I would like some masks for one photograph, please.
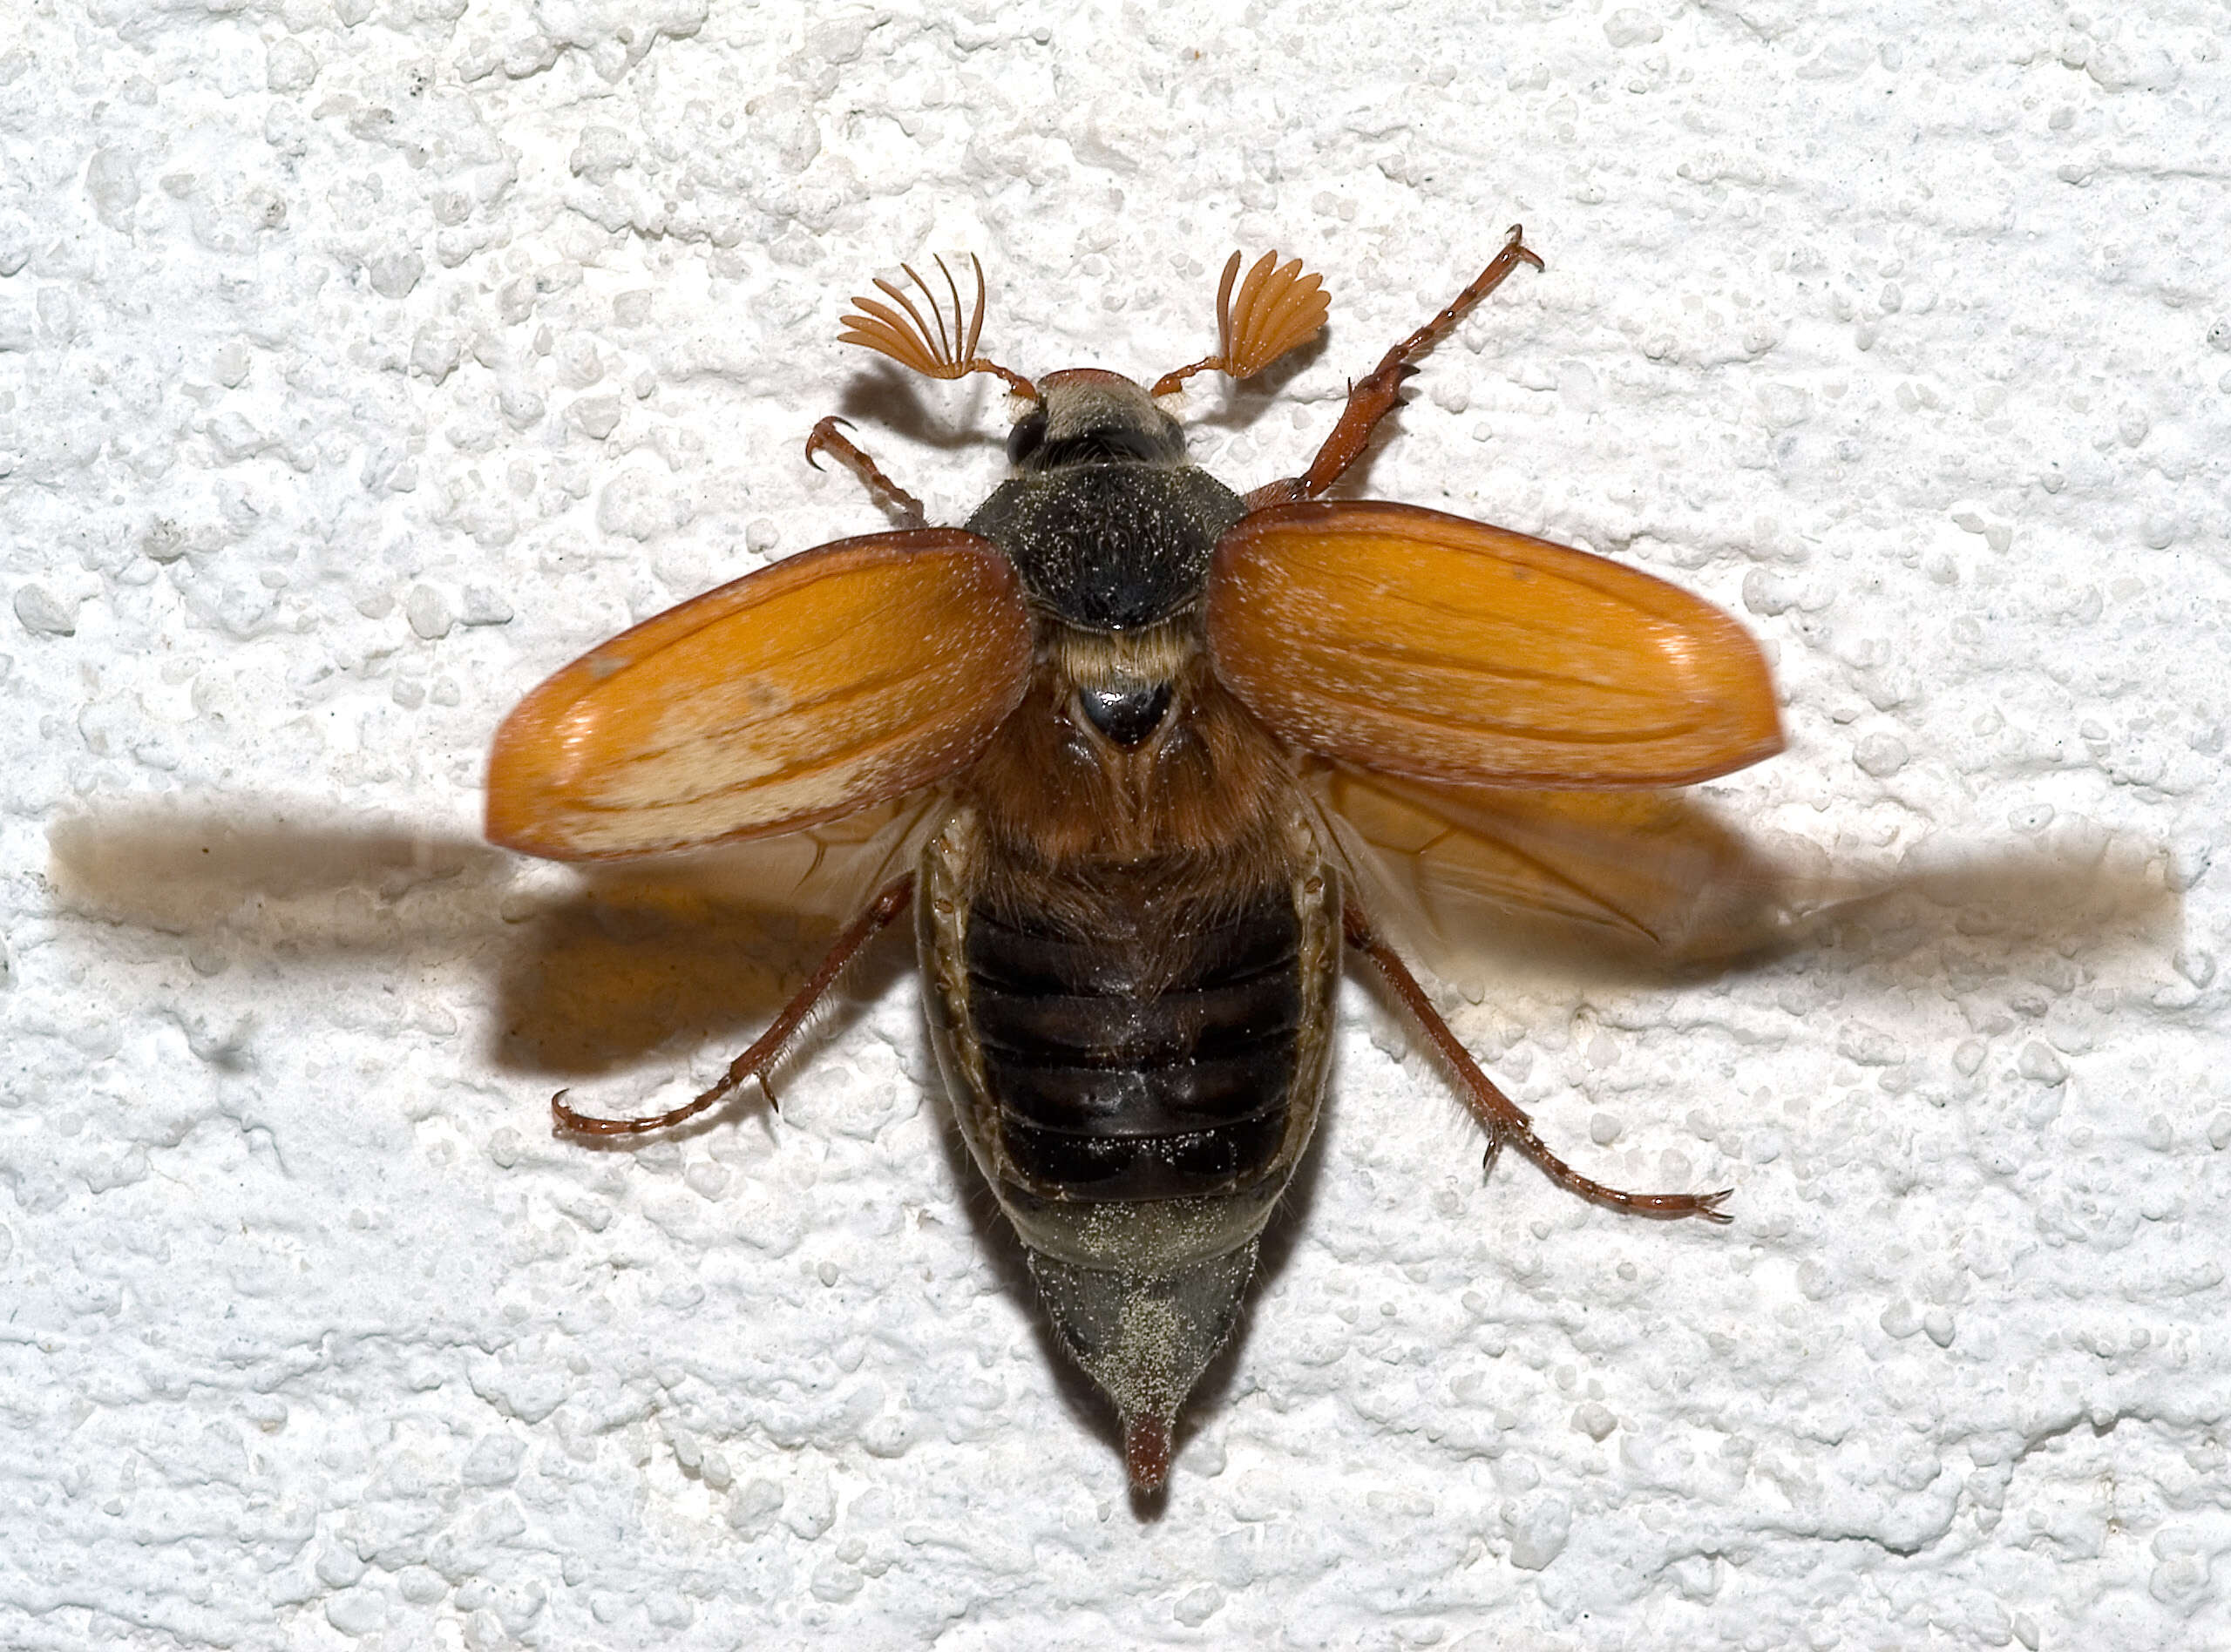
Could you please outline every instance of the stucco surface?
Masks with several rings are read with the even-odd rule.
[[[2231,1094],[2225,1046],[2231,103],[2222,6],[1882,3],[803,6],[720,0],[52,0],[0,23],[0,1644],[27,1648],[1099,1646],[2151,1649],[2222,1645],[2231,1539]],[[781,1099],[628,1152],[552,1138],[550,1092],[613,1112],[661,1106],[718,1071],[799,972],[802,937],[612,896],[476,846],[485,747],[502,712],[542,675],[615,630],[773,558],[888,522],[849,478],[802,463],[813,420],[837,411],[939,522],[961,520],[1000,474],[996,395],[908,382],[833,342],[844,299],[903,260],[976,251],[993,282],[985,348],[1024,373],[1090,364],[1150,376],[1202,352],[1225,254],[1278,246],[1326,275],[1332,328],[1271,396],[1194,391],[1196,454],[1239,486],[1305,464],[1355,375],[1467,280],[1518,220],[1543,255],[1434,354],[1359,488],[1586,546],[1673,579],[1743,617],[1775,660],[1790,749],[1708,789],[1760,841],[1891,893],[1767,962],[1672,978],[1508,958],[1447,999],[1455,1026],[1571,1157],[1631,1185],[1735,1188],[1732,1227],[1650,1225],[1577,1203],[1510,1154],[1482,1182],[1477,1135],[1400,1027],[1351,987],[1329,1121],[1274,1238],[1247,1327],[1192,1409],[1164,1505],[1135,1506],[1097,1400],[1053,1355],[1012,1249],[942,1121],[903,945],[878,953]]]

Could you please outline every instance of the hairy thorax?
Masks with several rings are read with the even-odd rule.
[[[1295,817],[1302,804],[1287,755],[1214,678],[1190,620],[1134,633],[1097,634],[1048,626],[1029,690],[960,788],[960,800],[977,816],[983,838],[975,898],[996,911],[1055,917],[1091,933],[1124,936],[1150,957],[1173,932],[1212,926],[1235,906],[1288,882],[1298,870]],[[1101,736],[1078,705],[1081,693],[1136,683],[1167,684],[1170,703],[1154,733],[1128,750]]]

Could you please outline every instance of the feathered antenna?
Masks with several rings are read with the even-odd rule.
[[[1235,380],[1250,377],[1305,342],[1322,328],[1330,306],[1320,275],[1302,274],[1299,258],[1279,266],[1276,252],[1267,253],[1251,268],[1233,303],[1233,289],[1243,256],[1235,251],[1223,271],[1217,298],[1219,343],[1218,353],[1164,376],[1155,383],[1151,393],[1157,397],[1177,389],[1188,377],[1205,370],[1218,369]]]
[[[965,324],[957,284],[940,256],[934,261],[949,289],[950,315],[928,283],[909,266],[901,266],[929,309],[928,322],[901,287],[878,276],[873,282],[898,308],[867,296],[854,296],[851,301],[858,313],[844,315],[839,342],[869,349],[933,380],[954,380],[975,373],[987,373],[1002,379],[1014,394],[1037,400],[1036,389],[1027,379],[975,354],[987,308],[987,288],[980,261],[970,255],[977,288],[973,308]]]

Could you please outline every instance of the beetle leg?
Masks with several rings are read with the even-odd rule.
[[[1542,270],[1543,261],[1522,242],[1522,226],[1512,226],[1504,247],[1475,281],[1434,317],[1388,351],[1371,374],[1351,384],[1348,400],[1332,431],[1303,476],[1266,484],[1244,497],[1250,509],[1315,498],[1326,491],[1363,453],[1379,421],[1400,403],[1401,385],[1418,370],[1412,363],[1453,328],[1468,310],[1488,296],[1522,262]]]
[[[678,1125],[712,1107],[749,1081],[758,1081],[771,1107],[776,1103],[769,1076],[850,963],[866,944],[906,910],[912,895],[913,876],[909,872],[886,885],[866,909],[841,933],[815,972],[764,1031],[730,1066],[721,1080],[689,1102],[662,1114],[631,1119],[605,1119],[580,1114],[566,1104],[562,1091],[551,1099],[555,1128],[579,1134],[609,1136],[642,1134]]]
[[[1536,1134],[1528,1117],[1482,1071],[1436,1010],[1400,958],[1378,937],[1359,904],[1351,897],[1344,904],[1343,921],[1347,942],[1368,957],[1399,1001],[1409,1012],[1455,1080],[1459,1096],[1490,1135],[1484,1170],[1505,1142],[1514,1145],[1557,1184],[1581,1197],[1638,1215],[1662,1218],[1697,1216],[1724,1222],[1732,1220],[1719,1209],[1733,1189],[1702,1195],[1631,1193],[1603,1184],[1577,1172],[1549,1150]]]
[[[839,427],[851,428],[850,422],[834,415],[821,419],[810,434],[805,448],[808,463],[819,470],[816,457],[825,450],[849,468],[878,501],[891,509],[906,528],[919,528],[927,525],[923,504],[890,480],[862,450],[837,431]]]

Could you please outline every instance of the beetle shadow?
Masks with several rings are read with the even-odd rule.
[[[1421,948],[1437,978],[1471,999],[1511,981],[1604,988],[1675,988],[1765,973],[1799,958],[1904,985],[1944,974],[2017,971],[2082,951],[2097,964],[2173,951],[2182,939],[2182,897],[2166,878],[2166,856],[2131,840],[2111,845],[2026,841],[1909,854],[1895,865],[1822,876],[1816,869],[1762,856],[1747,869],[1752,877],[1686,932],[1661,939],[1540,913],[1498,909],[1494,922],[1470,924],[1452,941],[1445,915]]]
[[[871,462],[880,465],[878,436],[891,435],[942,456],[999,445],[1005,440],[1004,430],[995,434],[981,427],[987,421],[996,422],[995,393],[973,380],[960,407],[933,406],[924,395],[919,377],[889,362],[848,378],[839,394],[837,414],[851,426],[844,433]],[[871,500],[899,529],[914,525],[895,504],[884,499],[862,484]],[[885,471],[892,484],[908,494],[919,496],[919,478]],[[809,461],[820,471],[849,474],[848,468],[835,459]]]
[[[1050,1372],[1057,1397],[1080,1431],[1105,1443],[1116,1465],[1123,1461],[1121,1428],[1111,1404],[1061,1344],[1044,1309],[1027,1266],[1025,1248],[973,1161],[943,1085],[938,1084],[934,1105],[939,1148],[979,1254],[989,1261],[1000,1292],[1022,1306],[1043,1366]],[[927,1026],[919,1027],[919,1057],[926,1071],[935,1072]]]
[[[851,376],[844,383],[838,397],[838,414],[860,424],[895,434],[909,442],[942,452],[961,451],[1004,439],[988,435],[980,426],[993,417],[1003,395],[976,377],[966,381],[958,405],[932,405],[922,386],[943,382],[926,380],[893,364],[880,362],[867,370]]]
[[[1319,362],[1330,348],[1326,332],[1321,329],[1315,336],[1245,380],[1234,381],[1217,375],[1213,379],[1218,389],[1189,389],[1186,408],[1192,423],[1234,435],[1251,428],[1283,399],[1291,383]],[[1205,374],[1190,383],[1199,386],[1210,376]],[[1326,422],[1325,435],[1329,435],[1332,423]]]
[[[485,1056],[498,1072],[570,1085],[684,1062],[705,1046],[742,1048],[793,993],[826,950],[835,923],[725,902],[654,868],[577,879],[544,869],[522,877],[529,863],[475,840],[261,799],[239,798],[200,805],[126,807],[62,821],[50,833],[51,880],[60,911],[164,938],[199,960],[264,958],[291,970],[362,972],[416,962],[462,962],[487,977],[492,1001]],[[839,995],[818,1030],[839,1032],[853,1013]],[[867,957],[868,985],[899,966]],[[229,990],[220,972],[197,989],[214,994]],[[730,1115],[734,1103],[710,1113],[701,1125]]]

